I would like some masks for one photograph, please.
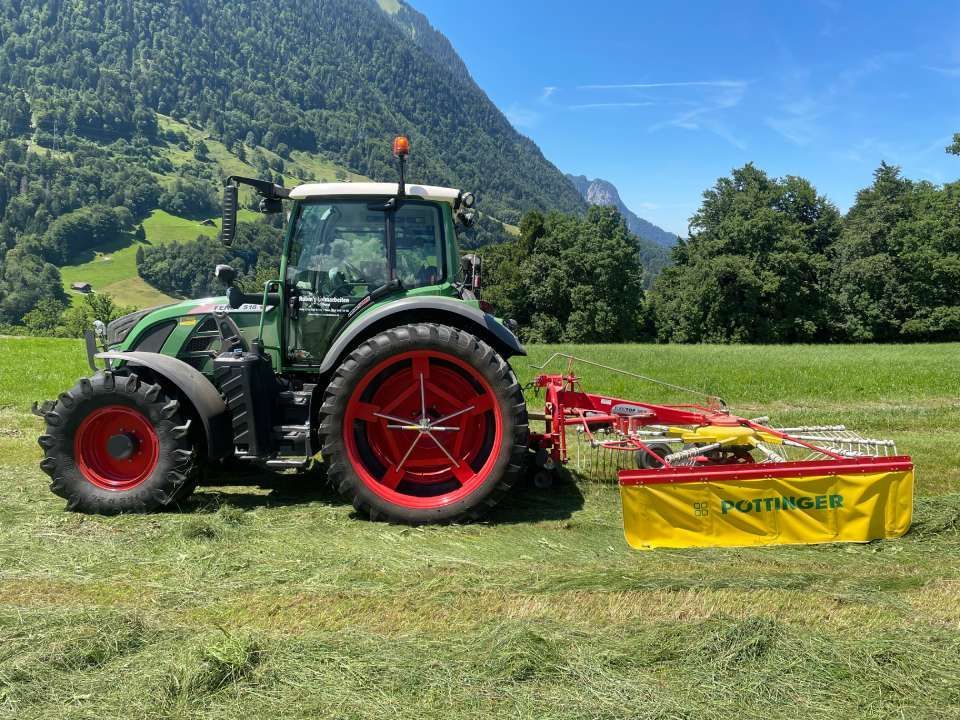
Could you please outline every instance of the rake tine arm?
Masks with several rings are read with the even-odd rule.
[[[774,451],[768,448],[762,443],[751,437],[750,441],[751,445],[762,453],[769,461],[776,463],[785,462],[786,459]]]
[[[780,431],[764,426],[756,424],[748,420],[743,420],[745,425],[756,431],[763,432],[778,438],[782,441],[790,441],[808,449],[828,456],[836,460],[844,460],[845,456],[828,449],[816,446],[803,440],[799,440],[794,437]]]

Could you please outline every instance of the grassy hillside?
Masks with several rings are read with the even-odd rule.
[[[119,304],[146,307],[170,302],[174,299],[146,283],[137,273],[135,257],[138,246],[192,241],[200,235],[215,237],[219,231],[219,217],[210,218],[214,226],[205,225],[199,220],[181,218],[158,209],[154,211],[142,222],[147,237],[141,244],[131,233],[121,241],[97,246],[73,259],[71,263],[61,267],[61,277],[69,298],[78,295],[69,289],[73,282],[90,282],[96,292],[109,293]],[[165,131],[174,131],[186,135],[191,145],[201,139],[209,150],[208,159],[217,166],[224,175],[261,176],[259,170],[250,163],[241,159],[220,142],[194,127],[158,114],[158,126]],[[368,179],[316,155],[295,150],[288,158],[282,159],[284,166],[283,180],[286,185],[291,186],[313,179],[332,181],[342,179],[354,182]],[[165,141],[160,154],[177,168],[193,159],[193,153]],[[281,157],[263,147],[254,146],[245,149],[247,161],[260,154],[268,163],[276,163]],[[240,222],[255,222],[260,216],[251,210],[240,209],[239,216]],[[173,183],[175,175],[156,175],[163,185]],[[241,201],[246,201],[249,191],[245,189]],[[46,151],[41,148],[36,148],[38,154]]]
[[[896,440],[917,459],[919,480],[914,529],[903,540],[856,545],[638,553],[627,549],[620,530],[618,494],[612,485],[582,481],[539,492],[525,487],[506,500],[487,522],[469,526],[414,529],[357,521],[349,508],[317,484],[274,481],[274,489],[237,485],[253,478],[219,476],[222,486],[199,490],[187,512],[112,518],[66,515],[36,466],[38,423],[25,412],[29,399],[53,396],[86,371],[79,342],[0,338],[0,717],[289,717],[772,718],[950,717],[960,701],[960,473],[960,413],[954,368],[957,346],[771,347],[568,347],[568,351],[721,394],[738,410],[775,412],[778,419],[846,422]],[[680,399],[663,390],[584,368],[587,388],[651,399]],[[513,364],[525,382],[553,348],[536,347]]]
[[[193,126],[164,115],[157,114],[158,128],[185,134],[191,143],[201,139],[209,150],[208,159],[219,166],[225,175],[235,175],[258,177],[258,171],[250,161],[255,155],[261,155],[270,165],[282,160],[284,167],[283,175],[285,185],[290,186],[312,179],[331,182],[338,178],[354,182],[365,181],[369,179],[342,166],[315,154],[294,150],[286,158],[282,158],[274,152],[258,145],[245,146],[246,160],[242,160],[220,141]],[[163,152],[176,168],[193,159],[192,151],[182,149],[167,142]]]
[[[99,246],[77,259],[77,264],[61,267],[61,275],[67,294],[74,295],[69,286],[74,282],[90,282],[96,292],[111,294],[120,304],[144,307],[172,301],[170,297],[150,286],[137,275],[136,252],[138,246],[192,241],[199,235],[216,236],[217,228],[203,225],[199,222],[176,217],[157,209],[142,222],[147,237],[141,242],[134,239],[132,232],[120,243],[113,243]]]
[[[179,243],[193,241],[199,236],[216,237],[219,231],[220,218],[211,219],[212,225],[205,225],[199,221],[180,218],[160,210],[154,210],[142,223],[146,236],[143,241],[137,241],[130,232],[121,242],[104,244],[76,259],[77,264],[61,267],[61,274],[64,286],[71,298],[79,294],[69,289],[71,284],[78,281],[91,283],[95,291],[110,294],[119,304],[144,307],[175,301],[171,297],[155,289],[138,276],[136,265],[136,251],[139,246],[149,246],[174,242]],[[241,210],[237,213],[241,221],[254,221],[258,216],[254,211]]]

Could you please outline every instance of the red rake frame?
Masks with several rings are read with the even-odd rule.
[[[531,447],[547,452],[555,467],[569,462],[566,431],[568,427],[577,427],[595,447],[612,451],[644,452],[662,466],[656,468],[619,470],[618,477],[621,485],[631,485],[746,480],[767,478],[808,477],[849,473],[874,473],[912,470],[912,458],[904,455],[873,456],[869,455],[852,456],[730,413],[719,399],[712,398],[710,407],[695,404],[659,405],[584,392],[576,375],[569,373],[565,375],[538,375],[532,386],[545,392],[545,433],[531,433]],[[672,465],[650,446],[657,442],[654,436],[647,443],[642,439],[645,429],[664,426],[750,428],[822,457],[811,460],[788,460],[773,462],[741,459],[733,463],[712,461],[708,454],[693,457],[693,464]],[[599,426],[611,431],[615,439],[599,440],[594,431]]]

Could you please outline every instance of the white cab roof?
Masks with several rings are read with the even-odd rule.
[[[340,196],[391,196],[396,195],[399,183],[356,182],[358,183],[310,183],[297,186],[290,191],[290,197],[294,199],[301,199]],[[406,183],[406,192],[407,196],[416,196],[427,200],[447,202],[452,205],[460,194],[459,189]]]

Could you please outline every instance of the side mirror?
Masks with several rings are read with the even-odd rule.
[[[236,271],[232,266],[224,264],[218,264],[215,269],[214,274],[216,278],[226,286],[231,286],[235,280],[237,275]]]
[[[224,189],[222,205],[221,239],[225,245],[230,246],[235,238],[237,222],[238,192],[238,186],[229,183]]]
[[[282,212],[282,202],[280,198],[264,197],[260,200],[258,208],[260,213],[267,214],[274,214]]]
[[[472,210],[462,210],[457,212],[456,218],[464,227],[468,228],[474,225],[476,218],[476,213]]]
[[[240,308],[248,299],[246,295],[241,289],[231,285],[227,290],[226,296],[228,305],[230,308],[235,310]]]

